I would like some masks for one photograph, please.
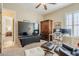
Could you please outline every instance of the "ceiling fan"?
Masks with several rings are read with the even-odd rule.
[[[41,6],[42,4],[44,8],[46,11],[47,9],[47,4],[50,4],[55,5],[57,3],[40,3],[34,8],[37,8]]]

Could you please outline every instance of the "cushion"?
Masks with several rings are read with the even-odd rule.
[[[65,44],[62,44],[62,48],[63,47],[70,51],[73,51],[73,48]]]
[[[62,47],[57,46],[54,51],[58,53],[59,53],[59,49]]]
[[[23,35],[27,35],[27,32],[23,32]]]
[[[72,55],[68,50],[64,48],[60,48],[59,50],[61,54],[62,53],[66,56],[72,56]]]
[[[79,56],[79,49],[74,49],[72,53],[74,56]]]
[[[44,43],[41,47],[51,50],[54,48],[54,44],[51,43],[53,42],[48,42]]]

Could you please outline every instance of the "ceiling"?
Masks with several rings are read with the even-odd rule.
[[[18,4],[21,6],[32,11],[36,12],[40,14],[46,14],[54,11],[67,6],[71,4],[72,3],[57,3],[56,5],[48,4],[47,5],[47,9],[46,11],[42,5],[38,8],[36,9],[35,7],[39,4],[29,3],[20,3],[22,4]]]
[[[14,6],[16,6],[24,8],[23,9],[32,11],[42,15],[47,14],[54,11],[67,6],[71,4],[72,3],[56,3],[56,5],[48,4],[47,5],[47,9],[46,11],[42,5],[38,8],[36,9],[35,7],[39,4],[37,3],[11,3],[7,5],[9,6],[7,7],[12,6],[16,7]],[[5,7],[7,4],[8,3],[5,4],[4,2]]]

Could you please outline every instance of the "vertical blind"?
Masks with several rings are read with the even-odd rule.
[[[66,14],[66,27],[67,29],[71,29],[71,36],[76,36],[74,37],[79,36],[79,12],[76,12],[72,13]]]

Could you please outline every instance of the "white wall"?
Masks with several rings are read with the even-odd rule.
[[[24,9],[23,7],[18,5],[18,2],[17,4],[15,3],[7,3],[9,4],[5,3],[3,4],[3,8],[5,8],[13,10],[16,12],[16,20],[22,21],[23,20],[28,20],[34,22],[39,22],[39,19],[40,21],[42,16],[32,11]]]

